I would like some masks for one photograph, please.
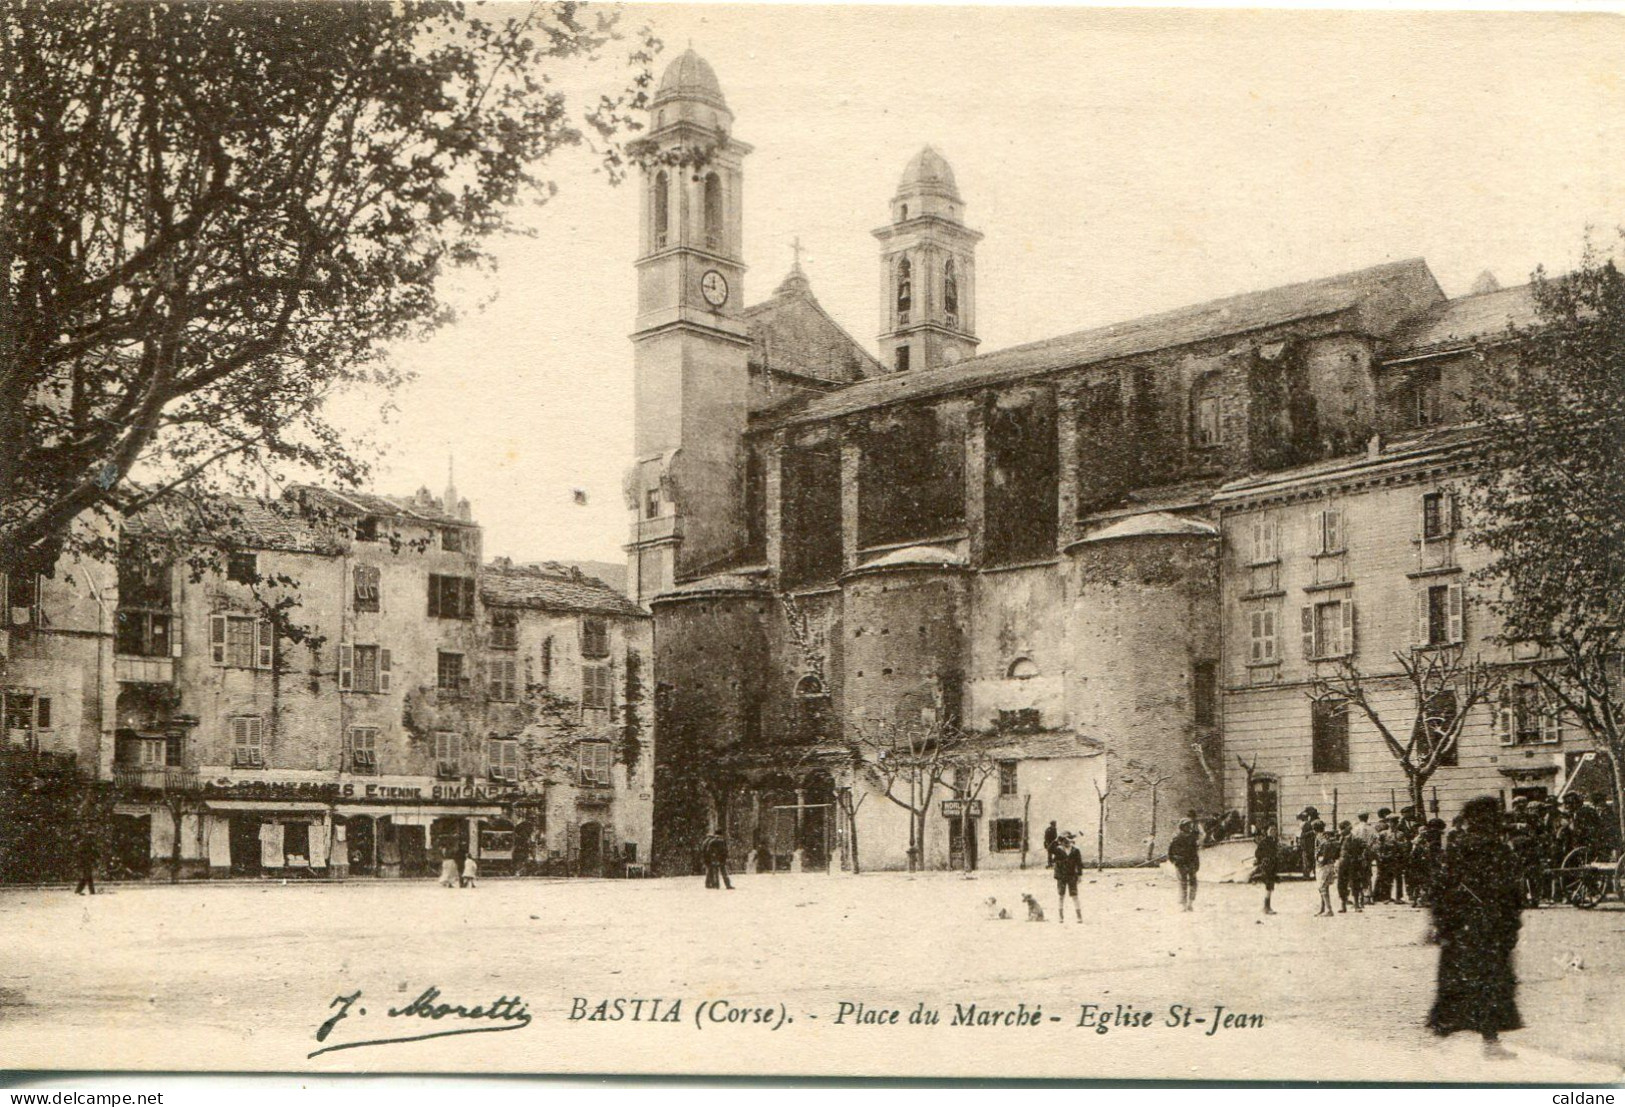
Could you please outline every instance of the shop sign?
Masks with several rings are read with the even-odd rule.
[[[519,793],[515,785],[436,781],[426,777],[334,777],[314,771],[289,770],[282,773],[243,776],[228,772],[202,774],[204,794],[218,797],[280,799],[303,798],[330,801],[459,801],[516,797]]]
[[[982,802],[978,800],[945,799],[941,801],[941,812],[943,817],[951,819],[968,818],[982,818]]]

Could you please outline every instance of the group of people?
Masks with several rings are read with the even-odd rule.
[[[1421,820],[1414,808],[1404,808],[1397,815],[1387,808],[1379,809],[1374,823],[1369,812],[1360,812],[1353,821],[1343,820],[1334,827],[1322,820],[1316,808],[1308,807],[1299,816],[1298,859],[1305,876],[1316,880],[1320,895],[1320,916],[1347,912],[1350,906],[1358,913],[1371,903],[1407,903],[1422,907],[1429,902],[1442,863],[1447,825],[1439,818]],[[1280,868],[1284,860],[1278,847],[1276,866]],[[1334,913],[1332,895],[1335,887],[1338,905]]]
[[[472,888],[477,886],[478,870],[477,862],[473,855],[464,851],[445,848],[442,853],[439,881],[440,886],[451,888]],[[459,852],[462,858],[459,863]]]

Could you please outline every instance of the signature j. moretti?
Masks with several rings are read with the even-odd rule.
[[[416,1024],[436,1027],[419,1033],[408,1033],[323,1045],[307,1055],[307,1059],[332,1051],[424,1040],[449,1036],[519,1030],[530,1024],[532,1017],[520,996],[509,997],[504,995],[489,1003],[470,1006],[442,1002],[439,988],[431,985],[405,1006],[387,1008],[385,1014],[389,1019],[416,1020]],[[325,1043],[338,1025],[346,1020],[367,1018],[369,1010],[360,1004],[363,992],[357,991],[336,996],[328,1007],[337,1011],[318,1027],[315,1036],[317,1043]],[[395,1027],[405,1030],[409,1024],[396,1023]]]

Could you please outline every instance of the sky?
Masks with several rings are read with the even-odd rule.
[[[689,43],[713,65],[735,117],[734,135],[756,148],[744,163],[745,304],[765,299],[790,267],[794,238],[817,298],[871,352],[878,329],[878,227],[905,164],[923,143],[935,144],[954,168],[968,224],[985,233],[976,257],[981,352],[1222,296],[1421,255],[1448,295],[1464,295],[1482,270],[1515,285],[1540,264],[1559,271],[1576,261],[1589,227],[1605,238],[1625,220],[1624,22],[1606,15],[1138,11],[1059,8],[656,5],[624,9],[628,26],[648,22],[667,45],[656,72]],[[385,442],[373,485],[378,492],[442,491],[452,457],[458,492],[471,500],[491,557],[622,560],[629,522],[620,483],[631,456],[637,182],[611,187],[584,151],[551,164],[559,195],[521,215],[535,235],[496,242],[497,270],[459,282],[460,319],[425,342],[398,346],[392,356],[418,379],[391,398],[396,410],[380,424],[376,397],[351,398],[336,414],[342,425]],[[608,68],[572,80],[608,82]]]

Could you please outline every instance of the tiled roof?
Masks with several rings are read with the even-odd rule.
[[[338,491],[310,485],[295,485],[290,488],[290,493],[307,499],[313,507],[343,516],[376,516],[386,518],[402,518],[429,524],[471,526],[471,522],[445,510],[440,500],[424,493],[412,497],[390,496],[350,490]]]
[[[819,421],[889,404],[1007,382],[1039,373],[1062,370],[1353,310],[1361,316],[1359,323],[1380,336],[1444,296],[1424,261],[1419,258],[1385,264],[1331,277],[1234,296],[993,352],[945,366],[865,380],[829,394],[795,399],[758,417],[767,425]]]
[[[172,497],[124,519],[124,531],[132,535],[214,541],[253,549],[319,552],[332,552],[339,544],[318,522],[302,516],[296,503],[279,501],[267,502],[252,498],[220,495]]]
[[[1402,358],[1454,347],[1479,339],[1506,334],[1510,326],[1529,327],[1539,322],[1531,285],[1525,285],[1452,299],[1437,305],[1413,322],[1401,328],[1385,346],[1388,358]]]
[[[481,596],[488,605],[533,608],[547,611],[613,615],[629,617],[647,617],[646,611],[604,582],[567,566],[519,567],[496,562],[485,566],[480,584]]]
[[[834,384],[846,384],[883,373],[882,367],[818,303],[803,272],[796,266],[770,299],[745,309],[741,314],[748,327],[752,345],[750,363],[752,370],[780,372]]]
[[[1062,729],[1025,733],[994,733],[973,736],[971,743],[993,758],[1000,760],[1032,760],[1098,756],[1104,749],[1102,742],[1068,730]]]
[[[763,578],[743,571],[715,573],[682,583],[654,597],[653,603],[719,593],[735,593],[745,595],[771,595],[771,590]]]

